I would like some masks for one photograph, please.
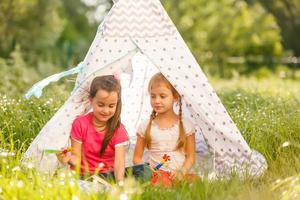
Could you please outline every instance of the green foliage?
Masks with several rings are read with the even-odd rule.
[[[214,0],[210,1],[201,0],[181,1],[173,0],[175,1],[163,1],[168,12],[199,62],[206,71],[212,72],[216,71],[216,66],[220,66],[218,70],[224,77],[224,66],[228,67],[227,63],[229,57],[241,57],[246,59],[246,70],[241,65],[240,72],[253,70],[258,67],[252,64],[266,60],[267,58],[282,55],[283,50],[281,44],[281,38],[280,31],[273,17],[264,10],[258,3],[250,6],[243,1],[239,0],[226,0],[218,1]]]
[[[45,100],[27,100],[20,98],[12,99],[4,95],[5,96],[0,96],[0,121],[1,119],[0,127],[2,138],[0,148],[10,149],[14,151],[25,150],[28,146],[28,145],[37,134],[42,127],[50,118],[54,113],[57,108],[59,101],[54,101],[53,99]]]
[[[0,75],[2,78],[2,83],[0,86],[0,94],[5,94],[11,96],[17,96],[25,92],[25,90],[29,88],[34,82],[38,80],[38,75],[36,71],[32,68],[27,66],[27,65],[24,60],[19,48],[18,47],[15,51],[11,53],[11,58],[10,58],[6,60],[0,58]]]
[[[56,0],[51,1],[35,0],[28,1],[15,0],[11,1],[0,1],[0,57],[8,59],[11,53],[19,46],[21,50],[24,59],[28,64],[37,69],[44,74],[45,68],[39,68],[41,63],[49,63],[52,67],[55,65],[62,69],[72,67],[84,58],[84,55],[88,49],[96,32],[97,26],[95,22],[88,19],[87,12],[92,10],[93,7],[88,7],[80,0],[66,0],[62,1]]]
[[[300,118],[300,112],[299,108],[300,102],[300,88],[298,87],[299,81],[282,80],[273,78],[269,78],[260,80],[254,79],[240,79],[229,81],[225,81],[219,80],[216,89],[222,91],[219,93],[222,98],[222,100],[233,119],[243,133],[246,140],[254,149],[257,149],[265,155],[269,162],[279,159],[280,160],[288,154],[293,155],[298,155],[300,150],[300,137],[298,133],[300,130],[300,126],[298,122]],[[281,146],[285,141],[289,141],[291,145],[288,150],[282,151]],[[231,89],[235,87],[235,91]],[[287,171],[281,173],[288,173]]]
[[[286,48],[292,50],[295,56],[300,56],[300,41],[299,37],[300,33],[300,25],[299,21],[300,15],[300,1],[296,0],[256,0],[257,1],[261,3],[266,9],[269,12],[274,16],[277,22],[281,29],[282,33],[283,42]],[[251,1],[247,0],[250,2],[253,2],[253,0]]]
[[[95,12],[95,7],[86,5],[80,0],[63,0],[62,3],[63,5],[63,9],[61,9],[61,15],[65,20],[65,24],[64,29],[57,41],[57,57],[60,59],[59,62],[65,68],[69,67],[78,63],[83,59],[88,49],[97,30],[98,23],[87,14]]]
[[[273,72],[276,65],[275,58],[283,55],[285,51],[281,45],[282,35],[285,41],[290,38],[289,43],[298,47],[298,37],[288,37],[293,34],[297,36],[296,24],[298,4],[293,0],[283,5],[282,1],[271,4],[270,1],[261,1],[266,10],[257,1],[253,0],[248,4],[241,0],[214,0],[210,1],[200,0],[181,1],[177,0],[168,1],[164,0],[162,2],[197,59],[206,72],[226,77],[232,77],[232,71],[244,74],[248,74],[263,66],[270,68]],[[47,1],[37,0],[24,1],[20,0],[0,1],[0,57],[8,59],[13,51],[19,46],[24,60],[31,68],[36,68],[38,73],[43,77],[73,66],[83,59],[91,43],[99,23],[92,17],[100,4],[109,10],[112,0],[98,0],[93,4],[87,4],[80,0]],[[284,23],[288,16],[292,19],[290,23]],[[237,63],[236,57],[241,58]],[[286,28],[284,25],[295,28]]]
[[[295,199],[300,197],[298,176],[300,167],[300,126],[299,122],[300,118],[300,95],[299,81],[277,79],[273,77],[266,79],[235,79],[230,81],[213,79],[213,84],[232,118],[239,128],[249,145],[260,152],[266,157],[269,166],[268,170],[263,177],[256,179],[248,178],[241,180],[235,177],[229,180],[210,181],[205,178],[191,185],[185,184],[172,189],[158,188],[153,188],[147,185],[138,185],[134,183],[128,183],[124,194],[119,188],[111,191],[103,191],[99,193],[90,193],[80,191],[75,176],[66,172],[59,172],[55,177],[49,177],[35,172],[30,164],[21,165],[19,160],[30,143],[44,125],[64,102],[67,97],[69,90],[61,86],[47,89],[46,96],[40,99],[25,100],[21,98],[10,98],[6,96],[0,96],[0,198],[9,199],[17,198],[32,199],[39,199],[42,194],[45,199],[66,199],[77,198],[96,199],[100,198],[111,199],[119,199],[126,194],[134,199],[219,199],[231,200],[262,199],[283,199],[288,196],[294,195]]]
[[[44,59],[46,59],[48,54],[50,54],[52,49],[60,35],[63,29],[64,21],[58,14],[58,10],[61,5],[59,0],[48,1],[38,0],[22,1],[24,0],[14,0],[10,1],[1,1],[0,4],[0,52],[1,57],[8,58],[11,52],[15,50],[16,45],[19,44],[26,59],[30,59],[31,61],[36,60],[36,56],[44,55]]]
[[[36,82],[42,78],[58,72],[66,68],[72,67],[85,57],[84,55],[90,45],[96,29],[95,22],[90,22],[85,12],[93,9],[86,6],[81,0],[61,1],[56,0],[52,1],[33,0],[28,1],[14,0],[10,1],[0,1],[0,75],[4,78],[0,87],[0,94],[10,96],[17,96],[24,95],[26,91]]]
[[[258,69],[252,73],[253,76],[260,79],[262,78],[266,78],[271,77],[273,76],[272,72],[268,67],[264,66],[265,67],[262,67]]]

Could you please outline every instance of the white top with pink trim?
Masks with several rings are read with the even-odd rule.
[[[177,150],[175,150],[177,145],[177,141],[179,136],[179,123],[173,124],[173,126],[169,128],[160,128],[156,123],[152,121],[151,132],[151,146],[149,150],[149,162],[151,167],[155,167],[159,163],[160,163],[165,153],[170,156],[170,161],[168,161],[159,169],[163,170],[172,172],[172,171],[180,169],[182,167],[185,160],[185,152]],[[195,131],[193,124],[187,119],[183,117],[183,124],[186,136],[192,135]],[[142,122],[138,128],[137,133],[139,135],[142,137],[145,137],[145,133],[149,120],[145,120],[147,121]]]

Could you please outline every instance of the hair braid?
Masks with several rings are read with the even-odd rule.
[[[180,150],[185,149],[185,139],[186,141],[184,126],[183,128],[182,112],[182,101],[180,97],[179,98],[179,135],[177,143],[176,150]]]
[[[151,128],[152,122],[155,118],[156,116],[156,112],[153,110],[150,116],[150,119],[145,132],[145,139],[146,147],[149,149],[151,145]]]

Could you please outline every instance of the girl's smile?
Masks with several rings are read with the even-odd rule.
[[[117,92],[113,91],[112,92],[108,92],[104,90],[98,90],[95,97],[91,99],[91,103],[93,108],[94,113],[94,117],[96,118],[99,123],[106,123],[110,118],[114,116],[115,113],[118,100],[118,96]]]

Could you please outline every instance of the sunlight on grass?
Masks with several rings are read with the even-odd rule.
[[[31,162],[22,165],[19,161],[27,147],[43,126],[63,103],[70,91],[60,90],[61,96],[56,95],[57,88],[48,89],[44,98],[27,100],[20,98],[11,98],[0,94],[0,199],[96,199],[198,199],[242,199],[264,199],[268,200],[279,199],[295,199],[300,198],[300,155],[300,82],[288,80],[284,81],[275,78],[262,80],[250,79],[222,80],[212,80],[213,85],[232,118],[238,126],[249,145],[263,154],[266,158],[269,165],[268,171],[261,177],[257,179],[247,178],[243,180],[234,177],[230,180],[209,181],[205,179],[193,184],[184,184],[171,189],[159,188],[152,188],[146,184],[142,185],[131,179],[126,180],[124,188],[115,187],[113,190],[107,191],[90,192],[80,189],[76,175],[64,170],[60,171],[53,177],[36,173]]]

